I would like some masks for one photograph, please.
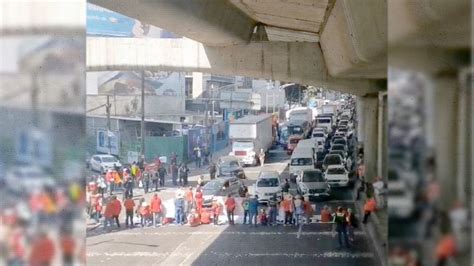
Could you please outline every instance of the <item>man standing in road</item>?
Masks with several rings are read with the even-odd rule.
[[[228,220],[230,225],[234,225],[234,212],[236,205],[235,199],[233,198],[231,194],[229,194],[227,199],[226,199],[225,203],[227,214]]]
[[[201,150],[199,146],[197,146],[194,148],[196,168],[200,168],[201,166],[201,159],[202,155]]]
[[[336,231],[338,236],[338,240],[339,248],[343,248],[343,240],[345,245],[349,249],[350,247],[349,241],[348,239],[346,227],[347,227],[347,223],[346,216],[344,212],[342,207],[338,207],[336,213],[334,217],[334,222],[336,226]]]
[[[174,186],[177,186],[178,170],[179,169],[175,161],[171,166],[172,182]]]
[[[159,197],[157,193],[155,193],[151,201],[150,206],[151,211],[153,216],[153,226],[156,227],[157,227],[158,224],[161,224],[161,206],[162,202],[160,197]]]
[[[255,228],[257,225],[258,207],[258,196],[256,195],[250,199],[249,204],[249,223],[251,226],[253,221]]]
[[[263,149],[260,149],[259,156],[260,166],[262,167],[264,166],[265,158],[265,153]]]
[[[135,204],[132,198],[132,196],[129,196],[124,202],[124,206],[126,213],[126,217],[125,224],[127,228],[129,227],[129,223],[130,223],[130,227],[134,227],[133,221],[133,217]]]
[[[187,163],[182,163],[182,164],[179,170],[180,178],[180,185],[187,186],[188,182],[188,177],[189,169],[186,164]]]
[[[144,172],[142,176],[143,176],[142,181],[141,180],[144,191],[144,194],[147,194],[149,190],[150,180],[150,174],[147,170],[146,172]]]
[[[210,167],[209,165],[210,177],[211,180],[215,179],[217,171],[217,167],[216,167],[215,163],[211,162]]]
[[[175,222],[177,225],[181,225],[183,224],[184,206],[184,201],[182,193],[178,193],[177,197],[175,200]]]
[[[372,212],[374,212],[376,209],[377,204],[374,198],[373,197],[369,197],[364,205],[364,214],[363,223],[366,224],[368,219]]]
[[[167,174],[167,172],[165,168],[162,163],[158,171],[159,177],[159,179],[160,187],[164,187],[165,183],[165,179]]]
[[[269,225],[276,226],[277,224],[277,220],[278,210],[277,206],[278,206],[277,196],[274,194],[269,200],[268,204],[269,208]]]
[[[194,197],[193,193],[193,189],[194,188],[190,187],[189,188],[185,193],[185,202],[184,215],[184,219],[187,219],[187,217],[191,212],[191,210],[193,206]]]
[[[154,172],[156,173],[152,174],[152,185],[154,186],[154,190],[155,192],[158,191],[158,182],[159,184],[158,176],[158,172]]]
[[[243,224],[246,224],[247,220],[247,218],[249,219],[249,223],[250,223],[249,206],[250,201],[248,192],[246,194],[243,200],[242,201],[242,207],[244,211],[244,215]]]
[[[286,178],[283,185],[282,186],[282,192],[285,193],[289,193],[290,184],[289,183],[288,179]]]

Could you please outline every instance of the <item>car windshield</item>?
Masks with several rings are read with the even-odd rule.
[[[280,137],[285,140],[288,139],[289,134],[288,133],[288,128],[284,127],[286,128],[282,128],[280,131]]]
[[[346,128],[339,128],[338,131],[342,132],[346,132],[349,130]]]
[[[117,161],[114,157],[110,156],[103,156],[105,157],[101,157],[102,162],[107,162],[105,163],[113,162],[117,162]]]
[[[224,180],[217,180],[209,182],[207,184],[203,186],[202,190],[204,195],[207,195],[215,193],[217,191],[221,190],[224,185]]]
[[[324,138],[324,134],[322,133],[317,133],[313,134],[313,137]]]
[[[311,171],[309,172],[304,172],[302,181],[305,182],[324,182],[324,179],[321,173],[322,172],[316,171]]]
[[[389,190],[388,192],[388,196],[391,197],[400,197],[405,196],[405,191],[401,190]]]
[[[239,167],[239,164],[237,160],[233,160],[229,161],[225,161],[221,162],[221,168],[234,168]]]
[[[334,144],[340,144],[345,145],[346,143],[347,142],[343,139],[338,139],[334,141]]]
[[[342,168],[330,168],[327,173],[330,174],[345,174],[345,170]]]
[[[253,149],[253,143],[251,142],[234,142],[233,145],[233,149]]]
[[[344,151],[344,145],[336,144],[337,145],[333,145],[332,150],[339,150]]]
[[[326,124],[331,123],[331,120],[329,119],[318,119],[317,122],[319,123]]]
[[[343,163],[341,161],[341,160],[340,156],[336,155],[332,155],[330,156],[326,156],[325,160],[324,160],[326,165],[339,164]]]
[[[300,126],[290,126],[292,127],[288,127],[288,133],[291,134],[296,134],[296,135],[304,133],[303,132],[303,128]]]
[[[278,178],[262,178],[264,179],[260,179],[257,183],[257,187],[278,187],[279,185]]]
[[[291,160],[291,165],[295,166],[312,165],[312,163],[313,163],[311,158],[295,158]]]
[[[340,126],[346,126],[348,123],[348,121],[341,121],[340,124]]]

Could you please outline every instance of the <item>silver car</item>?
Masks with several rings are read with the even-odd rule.
[[[297,178],[297,192],[303,196],[316,197],[322,197],[326,198],[330,197],[331,188],[324,176],[324,174],[320,170],[314,169],[316,170],[304,170],[300,172]]]

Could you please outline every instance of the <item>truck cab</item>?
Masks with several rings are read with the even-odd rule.
[[[250,141],[234,141],[232,144],[232,150],[229,154],[230,156],[234,156],[240,160],[243,164],[248,165],[256,165],[257,163],[257,155],[255,151],[254,143]]]

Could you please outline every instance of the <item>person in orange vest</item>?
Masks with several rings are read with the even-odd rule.
[[[311,220],[312,215],[313,217],[314,212],[313,208],[312,208],[310,200],[309,202],[309,197],[306,196],[302,199],[304,199],[303,203],[303,207],[304,215],[306,219],[306,223],[309,224],[310,224]]]
[[[326,223],[330,222],[332,218],[332,216],[328,206],[326,204],[321,211],[321,222]]]
[[[146,225],[150,224],[150,222],[152,214],[150,207],[148,203],[144,201],[144,203],[143,201],[140,208],[141,226],[143,227]]]
[[[203,202],[203,194],[199,186],[196,190],[195,194],[196,208],[198,213],[201,213]]]
[[[364,214],[363,223],[366,224],[368,219],[372,212],[376,211],[376,208],[377,204],[375,200],[372,196],[370,196],[364,205]]]
[[[209,224],[211,221],[211,217],[209,212],[205,209],[201,209],[201,224]]]
[[[107,203],[104,214],[105,219],[104,228],[107,229],[109,225],[110,226],[111,226],[114,219],[116,223],[118,228],[120,228],[120,224],[118,218],[119,215],[121,210],[121,205],[120,201],[115,197],[117,196],[112,196],[109,202]]]
[[[212,207],[213,219],[214,225],[218,225],[219,220],[219,216],[221,212],[221,205],[218,201],[214,199],[213,202],[211,209]]]
[[[122,184],[122,180],[119,174],[116,170],[112,170],[112,174],[114,178],[115,187],[121,188]]]
[[[135,203],[131,196],[129,196],[124,202],[124,206],[126,213],[126,217],[125,221],[126,227],[129,227],[129,223],[130,223],[130,227],[134,227],[133,219]]]
[[[54,258],[55,252],[55,247],[53,241],[49,237],[46,232],[40,232],[37,236],[33,241],[29,259],[29,266],[48,266],[52,265],[52,262]]]
[[[225,202],[226,209],[227,213],[228,220],[230,225],[233,225],[234,223],[234,212],[236,205],[235,199],[233,198],[231,194],[229,194]]]
[[[74,265],[74,255],[76,247],[76,244],[74,239],[71,234],[72,233],[66,232],[62,232],[61,237],[60,246],[61,246],[63,262],[63,265],[67,266],[71,266]]]
[[[452,233],[445,233],[437,244],[435,252],[437,263],[438,266],[443,266],[447,264],[447,260],[452,257],[456,255],[457,252],[456,241]]]
[[[162,211],[161,209],[162,201],[160,197],[159,197],[157,193],[155,193],[150,203],[151,211],[153,218],[153,226],[155,226],[155,228],[158,224],[162,224],[161,219],[161,215]]]
[[[190,213],[187,218],[188,222],[188,223],[191,227],[195,227],[197,226],[201,223],[199,215],[196,211],[196,209],[192,209]]]

